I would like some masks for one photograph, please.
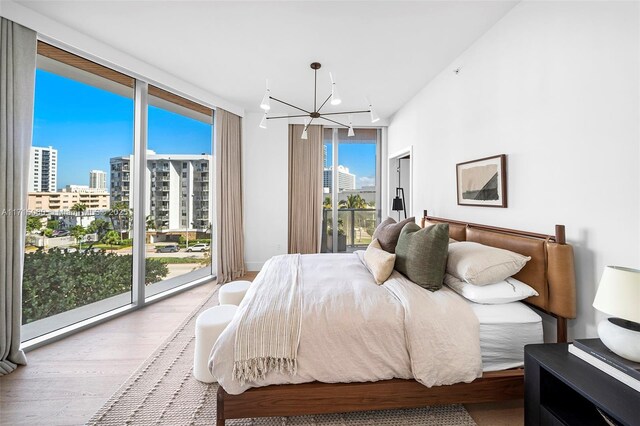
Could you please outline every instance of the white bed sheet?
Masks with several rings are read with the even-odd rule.
[[[524,366],[524,345],[528,344],[543,343],[543,337],[542,318],[530,308],[521,302],[516,302],[497,305],[489,305],[479,304],[467,301],[478,318],[480,325],[480,341],[483,371],[495,371]]]

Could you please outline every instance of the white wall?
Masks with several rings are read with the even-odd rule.
[[[596,336],[595,322],[601,317],[591,306],[599,278],[606,264],[640,267],[640,209],[639,4],[635,2],[523,2],[517,6],[420,92],[392,118],[389,129],[389,153],[411,144],[414,148],[414,195],[413,212],[417,217],[427,208],[432,215],[553,234],[555,224],[566,224],[568,241],[574,245],[578,288],[578,320],[568,322],[570,337]],[[456,206],[455,163],[502,153],[507,154],[509,208],[504,209]],[[459,75],[452,71],[460,67]]]
[[[245,261],[248,270],[255,271],[260,270],[265,261],[275,255],[287,253],[288,229],[288,120],[269,120],[267,129],[259,128],[262,113],[247,113],[243,121],[243,182]]]

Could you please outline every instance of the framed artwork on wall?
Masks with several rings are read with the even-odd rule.
[[[457,205],[495,207],[507,208],[506,163],[506,155],[503,154],[457,164],[456,169],[457,195]]]

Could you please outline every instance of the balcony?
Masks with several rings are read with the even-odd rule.
[[[372,236],[377,224],[377,209],[360,209],[340,208],[338,211],[338,252],[352,252],[358,250],[364,250],[372,240]],[[323,209],[322,234],[321,252],[333,252],[332,243],[333,243],[332,220],[332,209]]]

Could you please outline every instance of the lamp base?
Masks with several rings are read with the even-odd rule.
[[[640,324],[618,318],[608,318],[600,322],[598,326],[598,334],[603,344],[613,352],[618,355],[626,359],[636,362],[640,362]]]

